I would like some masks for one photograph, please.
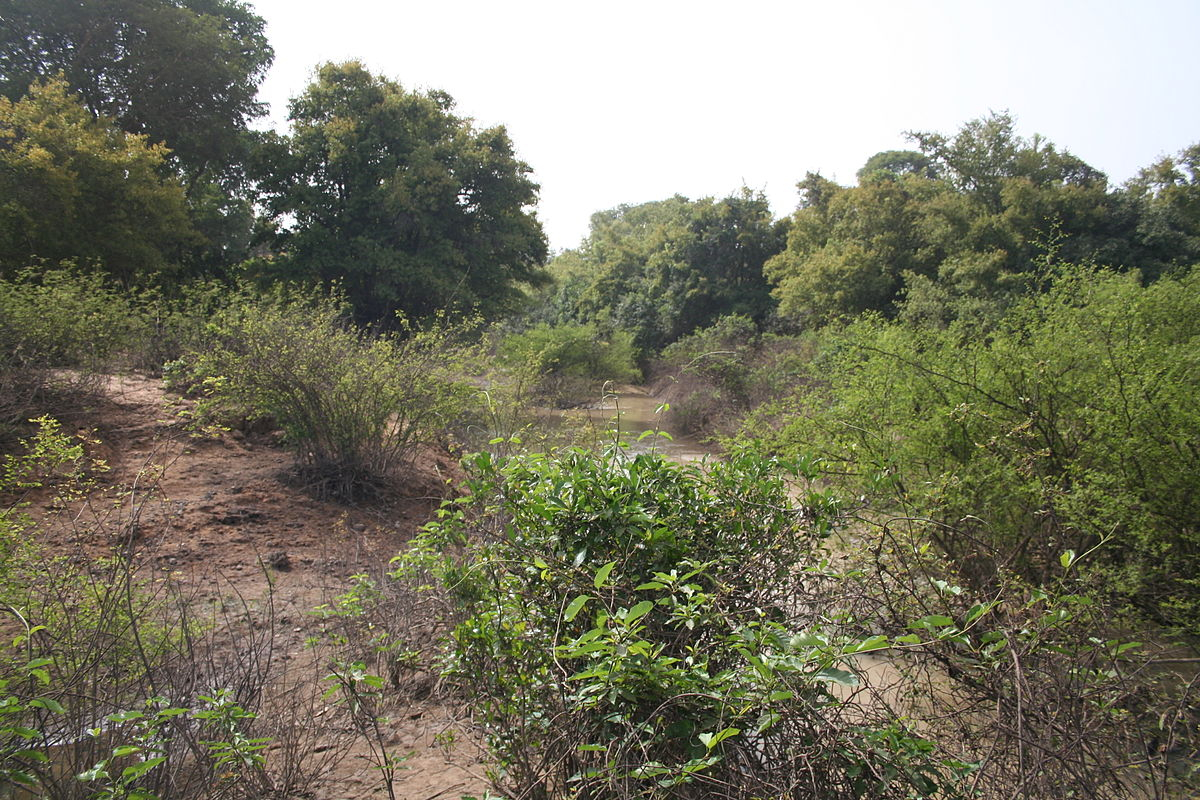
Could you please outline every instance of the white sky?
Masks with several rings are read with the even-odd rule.
[[[503,124],[542,188],[538,213],[555,250],[577,246],[594,211],[672,196],[723,197],[745,185],[765,192],[777,217],[796,207],[795,183],[810,169],[849,185],[866,159],[880,150],[909,148],[904,130],[955,131],[965,122],[994,110],[1014,113],[1021,135],[1040,133],[1121,183],[1142,167],[1200,140],[1200,2],[1193,0],[830,0],[819,2],[672,0],[466,0],[410,2],[362,0],[248,0],[267,22],[276,60],[260,96],[272,105],[272,125],[285,129],[287,100],[303,90],[319,62],[355,59],[411,89],[444,89],[457,100],[457,112],[484,126]]]

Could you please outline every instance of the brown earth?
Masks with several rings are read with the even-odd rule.
[[[187,402],[167,397],[159,380],[136,376],[111,378],[91,407],[70,421],[95,439],[91,455],[106,460],[111,469],[99,475],[99,491],[115,509],[125,508],[124,541],[114,541],[110,526],[80,524],[42,526],[50,549],[94,558],[124,547],[146,573],[174,582],[199,609],[227,606],[231,601],[270,618],[272,662],[294,682],[313,684],[304,707],[273,710],[265,705],[259,717],[287,711],[308,734],[301,744],[308,751],[291,754],[319,776],[291,796],[345,800],[387,796],[378,771],[369,766],[367,744],[344,728],[326,731],[318,719],[325,711],[318,687],[328,668],[305,642],[321,633],[322,621],[312,610],[346,590],[349,576],[379,571],[433,512],[460,474],[454,459],[447,453],[424,452],[418,457],[404,486],[369,503],[350,506],[314,499],[287,477],[294,460],[272,433],[227,431],[199,438],[186,433],[179,414]],[[459,721],[467,711],[444,698],[431,672],[416,670],[398,680],[384,712],[388,720],[382,735],[391,751],[406,757],[393,785],[396,798],[435,800],[482,794],[487,783],[479,747]]]

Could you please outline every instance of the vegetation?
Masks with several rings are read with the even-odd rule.
[[[189,381],[199,384],[208,400],[206,412],[213,415],[232,404],[254,417],[267,417],[282,428],[300,463],[300,479],[321,494],[349,500],[377,488],[413,457],[419,445],[443,438],[475,392],[461,381],[464,327],[438,322],[423,330],[407,326],[404,336],[394,333],[369,335],[348,323],[346,309],[337,298],[293,299],[282,296],[262,299],[247,297],[224,308],[214,320],[200,350],[187,355],[178,369]]]
[[[105,118],[93,118],[60,80],[32,85],[29,95],[14,102],[0,97],[0,192],[5,199],[0,207],[0,275],[10,275],[39,259],[55,262],[69,260],[99,265],[125,283],[160,281],[177,269],[176,254],[197,239],[187,215],[183,190],[176,180],[161,175],[166,153],[161,145],[152,145],[143,137],[122,132]]]
[[[815,451],[839,467],[852,491],[865,492],[880,511],[931,520],[930,538],[957,564],[980,566],[985,577],[1001,564],[1040,584],[1056,569],[1060,553],[1098,550],[1109,592],[1166,625],[1192,631],[1198,621],[1192,557],[1198,517],[1194,433],[1197,427],[1194,311],[1200,310],[1200,288],[1195,271],[1142,288],[1135,275],[1062,267],[1043,292],[1016,302],[986,334],[964,319],[942,330],[866,318],[831,337],[803,389],[760,409],[748,427],[769,451]]]
[[[829,622],[821,583],[831,576],[819,546],[835,521],[836,501],[810,488],[807,508],[792,508],[785,478],[806,465],[738,456],[704,470],[676,466],[657,456],[571,452],[497,461],[483,454],[475,459],[471,495],[425,532],[412,554],[398,561],[399,575],[430,568],[451,595],[453,629],[446,670],[472,702],[496,758],[498,783],[506,794],[534,797],[753,797],[804,794],[825,797],[909,797],[912,793],[956,796],[953,777],[965,766],[941,759],[932,745],[895,721],[883,722],[859,704],[841,702],[830,686],[857,680],[845,669],[852,655],[884,647],[884,637],[855,638],[848,625]]]
[[[764,198],[748,190],[720,199],[673,198],[597,212],[585,243],[552,259],[534,211],[538,188],[503,127],[479,130],[442,90],[413,91],[354,62],[323,65],[290,108],[290,132],[250,134],[258,86],[272,58],[262,19],[236,0],[0,1],[0,574],[0,772],[0,785],[54,798],[282,797],[297,793],[314,773],[312,719],[359,739],[390,795],[403,759],[384,716],[407,677],[420,669],[456,703],[470,703],[498,792],[524,798],[1189,798],[1200,780],[1195,660],[1200,624],[1200,144],[1148,167],[1124,186],[1042,137],[1021,137],[1007,113],[970,121],[953,133],[911,132],[912,148],[870,156],[851,187],[806,174],[795,214],[776,221]],[[312,675],[277,675],[271,574],[264,600],[231,602],[203,620],[171,572],[141,558],[176,512],[146,513],[162,468],[151,461],[124,484],[109,483],[86,407],[110,372],[132,368],[169,374],[199,437],[244,419],[275,428],[295,456],[300,483],[321,499],[386,509],[418,453],[478,443],[464,488],[391,564],[361,574],[317,612]],[[721,457],[690,467],[624,449],[533,452],[521,442],[519,404],[575,405],[646,375],[685,431],[720,436]]]
[[[745,191],[717,202],[711,199],[691,201],[679,196],[664,201],[621,207],[592,215],[590,235],[579,250],[562,253],[551,265],[561,284],[542,313],[556,322],[591,322],[610,330],[632,332],[635,344],[645,356],[725,314],[741,314],[763,324],[774,309],[762,270],[763,263],[782,248],[785,226],[774,221],[764,197]]]
[[[1166,211],[1172,192],[1160,198],[1139,187],[1110,193],[1104,174],[1038,136],[1026,140],[1015,133],[1012,117],[1001,114],[969,122],[953,137],[930,133],[910,133],[921,153],[883,153],[873,157],[859,174],[859,186],[846,188],[811,173],[799,184],[802,205],[793,216],[786,249],[765,266],[784,316],[803,325],[874,309],[892,315],[905,295],[927,294],[936,288],[954,298],[995,299],[1024,291],[1040,257],[1052,252],[1061,260],[1140,270],[1148,279],[1174,267],[1191,265],[1197,256],[1184,216]],[[1169,183],[1183,178],[1167,167]]]
[[[394,82],[371,74],[358,62],[322,65],[313,84],[291,104],[292,136],[274,140],[263,152],[261,183],[276,223],[277,258],[253,265],[254,273],[287,281],[339,282],[360,321],[388,321],[397,310],[416,319],[440,310],[478,310],[491,314],[512,310],[520,296],[519,283],[544,283],[545,238],[529,207],[536,201],[537,186],[527,177],[531,167],[517,159],[504,128],[476,131],[469,121],[453,115],[453,100],[445,92],[410,93]]]
[[[628,383],[636,381],[641,377],[636,365],[632,334],[617,330],[604,338],[595,324],[552,326],[542,323],[523,332],[506,335],[498,345],[500,360],[519,376],[526,371],[532,372],[534,385],[530,398],[558,407],[567,407],[597,400],[603,393],[601,384],[605,382]]]

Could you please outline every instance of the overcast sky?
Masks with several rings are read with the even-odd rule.
[[[727,196],[744,185],[765,192],[777,217],[796,207],[795,183],[809,170],[849,185],[864,161],[880,150],[906,148],[905,130],[955,131],[967,120],[1005,109],[1015,115],[1021,135],[1041,134],[1122,183],[1140,168],[1200,140],[1200,3],[1196,0],[829,0],[818,2],[627,0],[458,0],[454,2],[355,0],[249,0],[266,21],[277,59],[262,89],[276,128],[286,129],[286,100],[304,90],[318,62],[356,59],[408,88],[445,90],[457,100],[457,112],[484,126],[503,124],[542,188],[538,212],[555,250],[578,246],[593,211],[682,194],[691,198]]]

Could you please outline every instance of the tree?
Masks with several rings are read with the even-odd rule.
[[[958,296],[988,302],[1003,300],[1029,284],[1029,275],[1051,255],[1060,260],[1158,272],[1165,257],[1145,245],[1151,237],[1140,222],[1139,201],[1109,192],[1104,174],[1038,136],[1027,139],[1017,136],[1010,115],[996,114],[966,123],[957,134],[912,133],[922,152],[887,151],[874,155],[859,172],[859,186],[843,188],[811,173],[800,183],[801,205],[793,216],[786,250],[765,265],[785,318],[819,321],[872,309],[891,315],[919,292],[922,317],[941,316],[948,301]],[[1166,224],[1159,226],[1160,240],[1178,241],[1177,230]],[[1155,207],[1150,198],[1140,205]]]
[[[539,187],[529,179],[530,167],[517,158],[504,127],[476,130],[470,121],[452,114],[453,100],[442,91],[411,92],[397,83],[370,73],[358,62],[322,65],[309,89],[290,103],[292,133],[270,143],[263,165],[262,185],[277,226],[278,257],[259,265],[260,274],[278,279],[339,282],[361,321],[387,320],[396,310],[419,318],[445,308],[499,312],[512,309],[523,296],[519,285],[545,283],[546,239],[532,209]]]
[[[1037,135],[1027,140],[1016,135],[1014,118],[1008,113],[992,113],[987,117],[968,121],[953,138],[930,132],[910,132],[908,136],[932,162],[938,172],[945,175],[957,189],[980,198],[993,211],[999,211],[1002,205],[1001,192],[1006,178],[1024,178],[1039,186],[1051,183],[1104,187],[1108,183],[1105,175],[1066,151],[1058,151],[1053,144]]]
[[[94,117],[110,117],[126,132],[147,136],[151,143],[165,142],[171,150],[170,162],[192,181],[204,175],[218,173],[232,160],[248,120],[261,115],[263,106],[255,100],[256,91],[274,57],[264,33],[265,21],[238,0],[0,0],[0,92],[15,102],[38,80],[60,73]]]
[[[1200,263],[1200,143],[1187,147],[1176,156],[1166,157],[1140,172],[1124,186],[1122,197],[1137,208],[1136,238],[1152,257],[1146,260],[1154,263],[1153,273]]]
[[[568,275],[572,307],[561,309],[559,318],[602,323],[609,328],[634,332],[636,345],[644,351],[656,350],[728,314],[739,314],[762,324],[775,307],[762,271],[763,263],[782,248],[786,228],[773,220],[766,198],[744,189],[741,193],[719,200],[708,198],[692,201],[680,196],[632,206],[626,205],[592,215],[590,234],[580,250],[563,253],[555,262],[569,263],[571,268],[554,270]]]
[[[860,182],[870,181],[881,172],[886,175],[897,176],[912,174],[930,178],[938,177],[936,168],[931,158],[923,153],[904,150],[891,150],[880,152],[871,157],[856,174]]]
[[[148,143],[145,137],[124,133],[106,119],[92,117],[60,79],[32,85],[28,96],[16,103],[0,97],[0,275],[8,275],[37,259],[97,262],[120,280],[129,284],[153,273],[171,271],[181,249],[196,244],[196,235],[189,222],[182,189],[176,179],[163,176],[165,148]]]

